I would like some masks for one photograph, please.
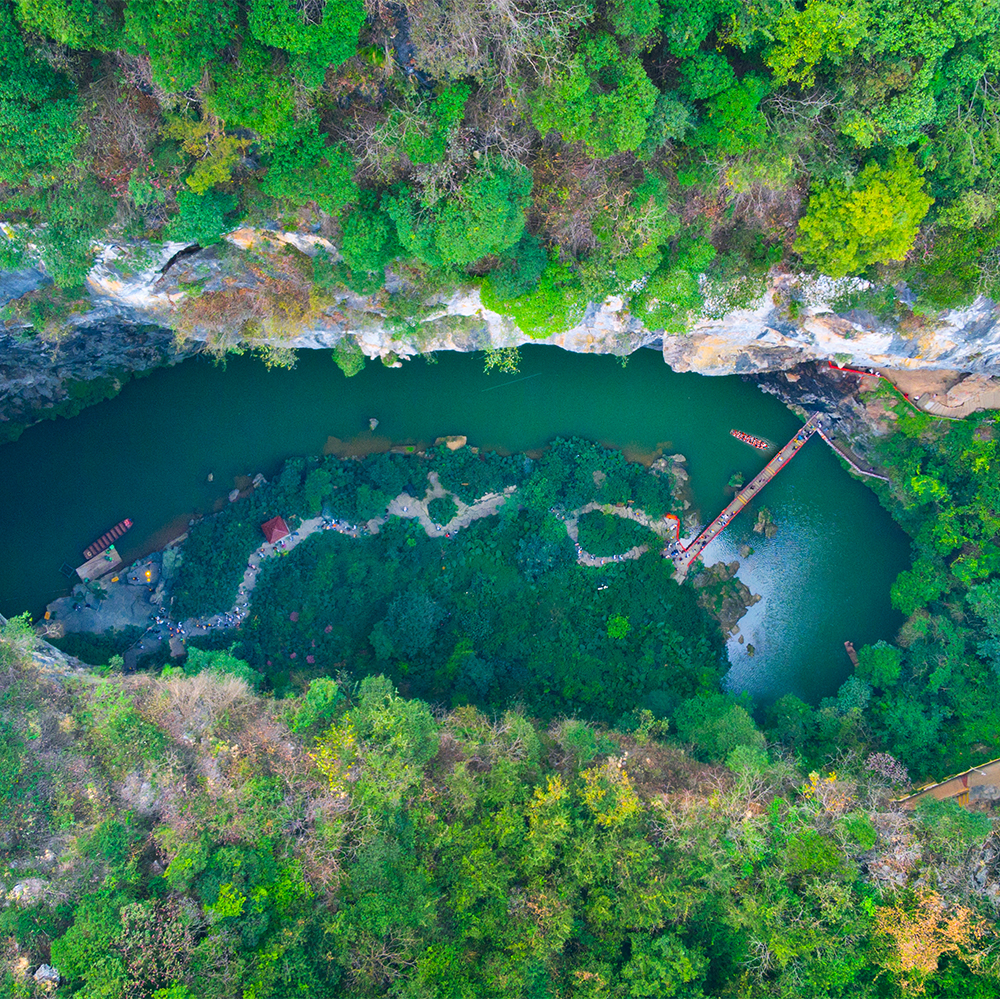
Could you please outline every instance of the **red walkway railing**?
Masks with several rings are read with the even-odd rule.
[[[790,460],[818,429],[819,414],[813,414],[791,440],[773,457],[759,474],[737,493],[732,502],[682,551],[675,554],[673,558],[679,579],[683,577],[693,562],[707,545],[719,535],[731,521]]]

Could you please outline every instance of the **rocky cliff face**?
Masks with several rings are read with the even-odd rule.
[[[117,295],[92,282],[89,307],[69,317],[56,332],[40,334],[10,315],[4,329],[0,331],[0,441],[5,437],[4,425],[26,425],[60,412],[72,413],[78,407],[116,393],[132,375],[178,361],[200,351],[203,345],[193,342],[178,344],[169,323],[169,302],[159,303],[153,287],[157,274],[151,270],[130,281],[120,280]],[[37,268],[0,274],[0,307],[44,289],[50,282]],[[108,268],[99,264],[95,276]]]
[[[394,363],[420,353],[442,350],[470,351],[540,342],[576,352],[626,354],[642,346],[657,346],[672,369],[712,375],[745,374],[788,370],[810,361],[896,369],[944,369],[1000,376],[1000,318],[993,302],[982,298],[966,309],[947,312],[932,320],[908,313],[887,322],[860,308],[837,312],[831,304],[863,289],[864,283],[778,275],[758,303],[716,319],[699,321],[682,337],[648,330],[617,296],[589,307],[578,326],[543,340],[532,340],[508,318],[483,307],[477,287],[430,299],[419,322],[402,326],[388,318],[378,298],[344,294],[335,308],[322,309],[281,344],[295,349],[330,348],[351,337],[366,355]],[[73,382],[107,379],[111,388],[133,372],[176,362],[203,349],[227,319],[217,315],[214,332],[186,320],[184,337],[174,336],[187,302],[206,301],[214,293],[261,289],[268,281],[256,264],[262,256],[289,247],[310,256],[320,247],[337,252],[320,236],[243,229],[229,235],[228,243],[204,249],[170,245],[138,248],[107,245],[89,278],[89,307],[69,319],[57,337],[45,341],[22,327],[0,335],[0,420],[29,423],[73,399]],[[0,305],[39,288],[46,280],[41,271],[29,270],[0,276]],[[239,340],[240,320],[235,317],[227,339]],[[390,275],[389,290],[399,287],[399,280]]]
[[[0,435],[4,423],[29,424],[55,413],[71,413],[78,407],[115,394],[133,374],[172,363],[198,351],[199,344],[178,350],[170,329],[132,322],[123,316],[97,319],[77,325],[57,342],[48,342],[33,336],[0,334]]]
[[[786,369],[810,360],[830,361],[851,367],[875,367],[893,369],[950,369],[1000,376],[1000,316],[993,301],[981,297],[967,309],[946,312],[932,320],[907,313],[892,321],[884,321],[861,308],[838,313],[829,303],[864,284],[850,279],[838,282],[827,279],[808,280],[795,276],[776,276],[767,294],[753,308],[731,313],[719,320],[697,322],[687,336],[664,339],[664,360],[676,370],[715,374],[762,372]]]

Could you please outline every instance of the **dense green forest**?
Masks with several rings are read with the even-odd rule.
[[[990,818],[949,803],[929,803],[908,814],[888,808],[907,776],[891,756],[844,754],[836,766],[805,774],[779,747],[769,747],[745,710],[732,705],[718,718],[683,711],[670,723],[645,712],[628,734],[568,718],[541,724],[517,709],[487,715],[468,705],[446,713],[398,695],[389,679],[375,675],[351,686],[316,677],[302,693],[279,701],[255,694],[242,676],[247,666],[226,652],[192,653],[190,668],[129,677],[38,671],[30,663],[31,630],[16,620],[0,636],[0,682],[4,908],[0,913],[0,992],[13,997],[51,995],[29,975],[40,961],[59,969],[59,996],[500,996],[995,996],[1000,985],[994,921],[997,845]]]
[[[0,5],[0,207],[3,267],[41,259],[58,288],[21,306],[22,317],[42,328],[79,293],[98,236],[211,244],[236,226],[269,223],[326,234],[341,253],[257,263],[258,286],[205,294],[186,304],[186,323],[207,325],[224,313],[246,338],[289,330],[327,307],[338,288],[373,294],[384,286],[386,265],[426,293],[462,282],[481,282],[483,301],[538,337],[574,322],[585,302],[622,292],[650,328],[681,333],[694,315],[719,313],[760,294],[770,265],[911,283],[917,313],[932,313],[995,289],[1000,238],[997,191],[1000,174],[999,3],[950,0],[764,0],[749,6],[730,0],[428,0],[408,5],[340,0],[4,0]]]
[[[454,516],[461,505],[512,486],[520,500],[446,538],[394,517],[360,538],[320,531],[266,566],[236,643],[192,639],[186,660],[123,676],[118,659],[88,672],[33,663],[34,631],[19,618],[0,633],[0,976],[5,996],[51,995],[31,974],[43,962],[59,969],[58,996],[995,996],[1000,985],[996,928],[1000,842],[989,813],[925,799],[911,812],[893,802],[917,782],[996,756],[1000,718],[992,693],[1000,667],[995,417],[939,422],[888,396],[897,421],[877,454],[890,476],[881,500],[913,537],[914,563],[893,585],[893,602],[908,618],[894,642],[861,648],[859,670],[817,707],[789,695],[763,711],[718,689],[725,662],[719,635],[655,555],[594,568],[576,565],[559,513],[599,500],[610,505],[640,497],[647,512],[670,512],[672,481],[583,440],[559,441],[536,459],[454,450],[290,461],[273,483],[191,529],[176,585],[181,610],[202,614],[231,605],[263,518],[281,510],[358,522],[379,516],[397,493],[422,494],[431,469],[454,497],[434,510]],[[596,523],[590,537],[607,540],[619,529]]]

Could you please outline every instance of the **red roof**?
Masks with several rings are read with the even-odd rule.
[[[261,529],[268,542],[272,543],[290,534],[290,532],[285,522],[281,516],[277,516],[261,525]]]

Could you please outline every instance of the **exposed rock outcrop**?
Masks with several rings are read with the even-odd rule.
[[[61,976],[57,968],[46,964],[42,964],[36,970],[33,975],[34,981],[47,990],[53,990],[59,986],[61,980]]]
[[[990,393],[997,387],[989,378],[1000,375],[1000,319],[993,301],[980,298],[967,309],[944,312],[933,320],[901,310],[901,319],[889,323],[858,307],[837,313],[832,303],[857,302],[865,283],[777,274],[764,295],[751,307],[697,322],[685,335],[668,335],[646,328],[618,296],[588,307],[580,323],[565,332],[534,341],[509,318],[484,307],[477,287],[467,287],[426,301],[424,315],[401,326],[387,315],[383,299],[344,292],[332,307],[310,314],[280,346],[301,349],[334,347],[350,335],[366,355],[394,361],[437,350],[471,351],[529,343],[550,344],[573,352],[627,354],[642,346],[657,346],[673,370],[720,375],[784,371],[814,360],[854,366],[909,370],[946,368],[983,377],[977,391]],[[69,318],[56,341],[9,331],[0,337],[0,420],[29,423],[69,401],[71,383],[104,378],[120,383],[129,373],[176,362],[202,349],[228,318],[224,308],[215,318],[215,330],[205,330],[184,306],[216,292],[266,294],[269,277],[261,262],[267,254],[312,256],[321,249],[336,255],[336,250],[322,235],[241,228],[229,236],[230,242],[203,249],[176,244],[149,247],[106,246],[89,278],[90,308]],[[30,269],[0,276],[0,302],[24,295],[48,281],[40,270]],[[234,343],[243,336],[240,319],[234,317],[225,339]],[[964,399],[941,402],[961,415],[971,405]],[[389,273],[387,290],[401,288],[401,278]],[[276,341],[256,334],[258,346]]]

